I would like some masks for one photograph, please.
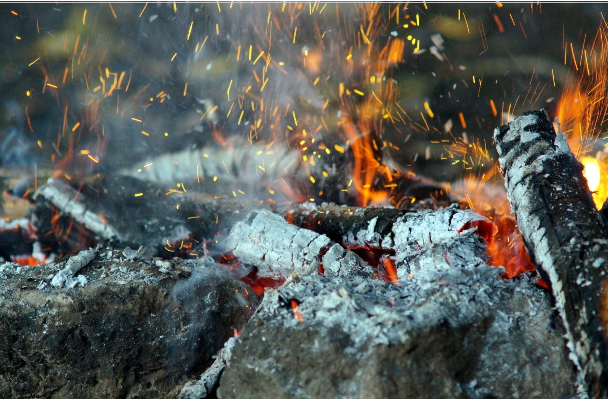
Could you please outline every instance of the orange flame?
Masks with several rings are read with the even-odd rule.
[[[358,195],[358,201],[362,206],[373,205],[378,205],[384,203],[389,195],[389,191],[383,188],[377,189],[374,184],[379,172],[383,173],[388,182],[392,181],[392,176],[387,166],[382,164],[380,160],[376,156],[373,150],[378,145],[374,143],[370,134],[365,135],[361,135],[356,127],[352,123],[348,122],[343,125],[343,129],[350,141],[354,160],[352,175],[352,180]]]

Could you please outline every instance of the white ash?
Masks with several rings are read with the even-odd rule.
[[[215,360],[211,366],[204,372],[198,380],[186,383],[178,395],[178,399],[203,399],[208,397],[213,391],[216,388],[222,373],[232,355],[232,351],[239,338],[236,336],[229,339],[228,340],[215,358]]]
[[[39,188],[33,196],[34,200],[40,195],[63,212],[71,216],[77,222],[83,225],[88,229],[104,239],[108,240],[116,237],[120,239],[120,235],[109,224],[105,223],[97,213],[87,210],[83,201],[75,201],[74,199],[78,197],[78,192],[73,188],[67,184],[53,178],[49,178],[46,184]]]
[[[488,264],[487,246],[484,240],[476,234],[475,229],[471,229],[464,232],[448,241],[428,244],[415,254],[397,253],[396,258],[397,274],[399,279],[407,278],[411,275],[415,278],[423,279],[427,278],[429,273],[435,273],[436,271],[447,270],[451,268],[458,268],[482,266]]]
[[[356,254],[331,241],[327,236],[305,229],[290,224],[280,216],[265,210],[251,212],[245,220],[235,224],[225,242],[226,248],[231,251],[240,261],[258,267],[258,276],[278,278],[285,278],[293,272],[300,272],[313,262],[317,262],[323,266],[327,274],[336,276],[341,275],[347,275],[353,272],[362,271],[367,264]]]
[[[75,274],[84,267],[88,265],[94,258],[99,248],[99,247],[95,249],[91,248],[87,250],[83,250],[79,254],[71,256],[67,262],[65,268],[56,273],[51,281],[51,285],[58,288],[65,286],[72,288],[79,284],[82,286],[86,285],[87,281],[86,277],[81,275],[74,278]]]
[[[288,286],[267,292],[254,318],[262,318],[267,323],[274,323],[286,327],[296,327],[299,322],[290,306],[284,306],[295,298],[303,319],[327,331],[336,327],[349,334],[355,348],[361,348],[365,345],[389,345],[411,339],[410,332],[421,325],[433,326],[442,323],[457,326],[488,312],[492,303],[496,301],[497,292],[506,286],[517,284],[497,278],[503,269],[489,266],[467,267],[458,269],[436,270],[424,279],[405,279],[395,285],[381,280],[361,277],[348,278],[314,275],[305,276]]]

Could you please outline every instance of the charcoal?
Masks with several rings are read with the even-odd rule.
[[[0,266],[0,357],[6,360],[0,363],[0,398],[38,398],[42,397],[65,398],[175,398],[187,379],[201,374],[213,361],[213,357],[253,313],[257,298],[245,284],[235,279],[218,265],[206,260],[165,260],[150,258],[146,261],[125,260],[122,251],[96,251],[94,258],[75,273],[87,279],[87,285],[54,287],[51,283],[52,277],[67,266],[65,261],[38,267],[22,267],[8,263]]]
[[[543,398],[574,397],[575,373],[567,358],[562,328],[553,320],[550,294],[532,284],[530,279],[507,281],[498,278],[502,268],[468,266],[446,270],[437,267],[434,277],[406,279],[395,285],[375,279],[331,277],[313,274],[298,279],[276,291],[268,292],[254,317],[247,323],[235,346],[220,382],[219,398],[459,398]],[[285,290],[295,300],[302,318],[300,323],[291,307],[285,306],[280,299]]]

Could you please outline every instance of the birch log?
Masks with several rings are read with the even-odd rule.
[[[527,248],[544,280],[549,283],[560,315],[566,329],[566,337],[571,359],[578,370],[578,393],[580,398],[608,398],[608,352],[607,341],[608,311],[608,280],[606,276],[608,255],[608,233],[603,219],[595,207],[585,179],[582,173],[583,167],[575,158],[562,135],[557,135],[545,110],[528,112],[511,122],[495,130],[494,137],[498,149],[500,167],[504,177],[509,199]]]

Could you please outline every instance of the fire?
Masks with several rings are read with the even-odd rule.
[[[587,180],[588,187],[591,192],[595,191],[599,187],[601,178],[601,174],[599,162],[595,158],[586,156],[581,158],[581,163],[583,164],[584,168],[583,174]]]
[[[586,155],[594,150],[606,122],[608,107],[607,89],[605,83],[608,79],[608,25],[604,20],[590,46],[583,44],[579,60],[572,58],[571,63],[576,72],[569,75],[566,83],[566,87],[559,101],[556,115],[559,119],[563,135],[566,134],[569,145],[575,155],[584,165],[584,174],[587,179],[590,190],[594,192],[593,196],[596,207],[600,208],[608,194],[608,183],[601,176],[608,166],[608,160],[604,151],[598,151],[595,157]],[[575,56],[570,43],[564,43],[570,48],[572,56]]]

